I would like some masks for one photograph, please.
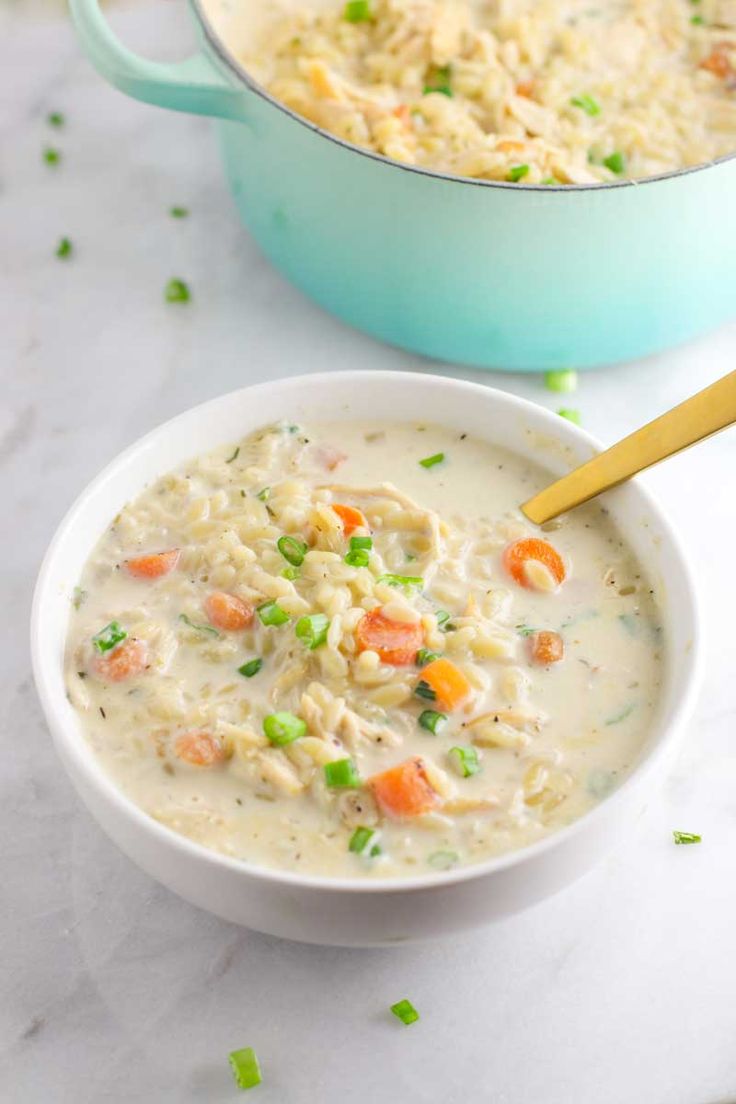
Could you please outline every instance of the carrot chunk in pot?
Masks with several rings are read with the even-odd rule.
[[[396,666],[406,666],[414,663],[417,653],[424,641],[424,631],[420,622],[412,623],[393,620],[384,615],[381,606],[363,615],[356,628],[356,642],[360,652],[371,650],[377,652],[382,662]]]
[[[454,710],[461,706],[471,694],[472,688],[468,680],[461,670],[453,662],[441,656],[421,669],[421,679],[434,693],[436,701],[445,709]]]
[[[537,590],[527,571],[527,565],[532,561],[542,565],[548,572],[554,584],[559,585],[566,579],[566,569],[561,556],[548,542],[539,538],[522,538],[507,546],[503,554],[503,565],[515,582],[524,587]]]
[[[367,783],[379,807],[386,815],[398,818],[406,818],[420,815],[429,811],[436,806],[439,796],[429,780],[421,757],[414,757],[370,778]]]
[[[534,665],[545,666],[561,661],[564,656],[564,645],[561,635],[553,631],[541,630],[531,634],[528,638],[528,647],[531,660]]]
[[[166,575],[176,569],[181,552],[177,549],[157,553],[147,554],[124,561],[124,566],[128,574],[136,578],[153,580]]]
[[[240,599],[233,595],[223,592],[212,592],[204,602],[205,613],[211,625],[223,631],[238,631],[247,628],[253,620],[253,609]]]

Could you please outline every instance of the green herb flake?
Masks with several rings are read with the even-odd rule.
[[[354,23],[368,22],[372,19],[370,4],[369,0],[347,0],[344,10],[344,19],[349,22]]]
[[[701,26],[705,25],[705,19],[701,15],[695,14],[690,19],[690,23],[695,26]],[[697,841],[691,841],[694,842],[699,842]]]
[[[435,614],[438,629],[443,632],[455,631],[455,626],[451,621],[451,616],[446,610],[438,610]]]
[[[291,566],[300,567],[304,561],[305,556],[308,550],[308,545],[303,541],[291,535],[284,535],[278,539],[277,544],[278,550]]]
[[[357,568],[369,566],[370,558],[368,550],[364,548],[351,548],[346,554],[343,561],[348,565]]]
[[[402,1000],[390,1006],[390,1010],[403,1024],[407,1026],[419,1020],[419,1013],[408,999],[402,999]]]
[[[72,599],[72,604],[75,610],[79,610],[79,609],[86,599],[89,593],[79,586],[75,586],[73,590]]]
[[[350,539],[350,550],[371,550],[373,546],[373,541],[371,536],[352,536]]]
[[[188,285],[183,280],[176,278],[170,279],[165,288],[165,300],[170,303],[185,303],[190,301],[191,295]]]
[[[300,617],[296,622],[295,631],[297,637],[310,651],[326,643],[330,621],[325,614],[313,614]]]
[[[58,166],[61,160],[61,154],[59,150],[47,146],[43,151],[43,159],[46,164],[53,167]]]
[[[698,834],[673,830],[673,837],[675,845],[681,845],[696,844],[702,842],[702,837]]]
[[[531,635],[537,631],[536,629],[527,625],[523,624],[519,624],[515,626],[517,632],[523,637],[527,637]]]
[[[581,415],[579,410],[571,408],[561,408],[557,410],[557,414],[576,425],[581,425]]]
[[[445,454],[441,452],[419,460],[419,464],[426,469],[429,469],[441,463],[445,460]]]
[[[247,1047],[230,1053],[229,1061],[237,1087],[244,1090],[252,1088],[260,1084],[262,1080],[261,1072],[257,1056],[253,1048]]]
[[[55,252],[56,257],[60,259],[66,259],[71,256],[73,249],[72,243],[68,237],[62,237],[57,246]]]
[[[289,565],[281,570],[280,575],[284,578],[290,581],[294,581],[300,577],[300,572],[297,567]]]
[[[172,218],[181,219],[185,218],[189,216],[189,209],[182,206],[173,206],[169,209],[169,213]]]
[[[420,698],[431,701],[436,701],[437,695],[433,688],[424,680],[420,680],[414,690],[414,695]]]
[[[247,678],[251,678],[257,674],[262,669],[263,663],[263,658],[257,657],[249,661],[248,661],[237,669],[239,674]]]
[[[545,186],[550,186],[557,185],[558,181],[553,177],[546,177],[539,182]]]
[[[270,497],[271,489],[270,487],[264,487],[261,491],[257,493],[255,497],[261,502],[266,503]]]
[[[625,172],[626,164],[624,156],[620,151],[616,151],[603,159],[603,165],[616,175],[621,175]]]
[[[65,124],[65,118],[63,114],[59,112],[52,112],[47,115],[47,124],[58,129]]]
[[[279,712],[266,716],[263,721],[263,732],[273,745],[279,747],[286,746],[305,735],[307,731],[306,721],[289,712]]]
[[[415,659],[416,666],[421,668],[439,658],[439,654],[425,648],[422,648],[417,651]]]
[[[415,587],[422,588],[424,581],[422,577],[414,576],[407,576],[389,573],[379,576],[376,581],[392,587]]]
[[[578,381],[576,371],[568,369],[546,371],[544,375],[544,383],[547,390],[557,393],[571,393],[576,390]]]
[[[450,82],[451,76],[451,68],[448,64],[447,66],[435,67],[431,68],[426,78],[426,82],[423,88],[423,94],[439,93],[450,98],[454,97]]]
[[[467,744],[466,746],[456,746],[450,749],[448,753],[448,759],[455,772],[462,777],[469,777],[476,774],[480,771],[480,762],[476,748]]]
[[[289,614],[279,606],[275,600],[271,600],[256,607],[256,611],[263,625],[275,627],[287,623],[290,619]]]
[[[361,786],[361,779],[356,766],[351,757],[330,761],[324,765],[324,776],[327,786],[333,788],[356,788]]]
[[[448,850],[439,850],[429,855],[427,862],[434,870],[448,870],[459,863],[459,856],[456,852]]]
[[[593,96],[588,94],[583,94],[571,98],[570,103],[571,105],[581,109],[588,115],[592,117],[598,116],[601,112],[601,108],[599,104]]]
[[[528,164],[519,164],[521,165],[512,166],[509,171],[508,176],[508,180],[515,183],[518,182],[528,175],[530,168]]]
[[[348,850],[353,853],[364,856],[375,857],[381,853],[381,849],[378,843],[379,834],[377,830],[365,827],[357,827],[353,833],[349,841]]]
[[[605,720],[605,724],[609,726],[617,724],[628,718],[632,713],[636,707],[636,703],[630,703],[616,714],[614,714]]]
[[[237,446],[234,450],[231,456],[227,457],[225,461],[226,464],[230,464],[234,462],[238,457],[240,453],[240,446]]]
[[[193,621],[188,615],[181,613],[179,616],[179,620],[193,630],[202,634],[209,635],[218,638],[221,636],[220,632],[214,627],[208,624]]]
[[[102,654],[112,650],[116,645],[126,639],[128,634],[120,625],[117,621],[113,620],[95,635],[92,638],[93,645],[98,652]]]
[[[436,736],[438,731],[443,727],[447,720],[447,715],[433,710],[424,710],[418,717],[418,725]]]
[[[615,775],[612,771],[601,768],[598,768],[591,771],[587,779],[586,788],[590,794],[600,799],[608,795],[613,790],[615,783]]]

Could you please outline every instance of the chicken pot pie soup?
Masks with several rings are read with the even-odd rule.
[[[662,649],[656,594],[601,506],[590,504],[540,532],[524,521],[516,506],[548,478],[542,470],[477,438],[431,425],[346,422],[304,427],[285,423],[269,427],[167,474],[122,510],[99,542],[75,591],[66,660],[67,688],[94,752],[115,783],[152,818],[209,848],[249,862],[291,871],[365,879],[438,872],[523,847],[580,817],[615,788],[636,761],[658,700]]]

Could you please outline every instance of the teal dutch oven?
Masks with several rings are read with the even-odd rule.
[[[679,343],[736,316],[736,157],[638,182],[551,187],[465,179],[400,164],[332,136],[279,104],[247,74],[218,38],[197,0],[191,2],[201,52],[182,63],[159,64],[135,56],[114,36],[94,0],[70,0],[81,43],[102,75],[125,93],[154,105],[216,117],[228,179],[243,222],[271,261],[304,292],[346,322],[382,340],[431,357],[481,367],[536,370],[566,366],[586,368],[640,357]]]

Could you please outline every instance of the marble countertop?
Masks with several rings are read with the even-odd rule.
[[[307,302],[266,263],[239,225],[223,182],[209,123],[137,105],[103,84],[82,58],[62,12],[16,0],[0,9],[0,233],[2,237],[0,464],[5,510],[2,583],[2,762],[0,785],[0,1097],[4,1104],[84,1104],[98,1101],[217,1104],[237,1099],[225,1058],[230,1048],[254,1044],[264,1066],[263,1104],[375,1104],[725,1104],[736,1099],[736,957],[732,952],[736,918],[736,704],[733,577],[735,433],[721,435],[647,476],[688,546],[699,577],[707,646],[706,683],[679,760],[625,845],[572,889],[522,915],[460,939],[423,947],[361,952],[290,945],[234,927],[194,909],[147,879],[106,840],[76,798],[52,751],[30,676],[26,629],[34,574],[57,521],[94,471],[154,424],[211,395],[263,378],[340,367],[444,371],[480,380],[552,406],[538,378],[463,371],[426,363],[351,332]],[[736,325],[668,355],[585,377],[575,401],[591,431],[609,442],[735,366]],[[180,7],[158,1],[115,14],[127,40],[161,56],[180,55],[190,36]],[[386,1005],[406,995],[421,1009],[422,1021],[408,1032],[389,1019]],[[194,297],[187,306],[166,305],[162,289],[172,275],[187,279]],[[700,847],[674,847],[672,828],[703,833]],[[61,262],[53,252],[63,234],[73,240],[74,256]],[[63,151],[57,167],[44,165],[41,150],[49,144]],[[64,129],[52,132],[44,120],[48,111],[64,112]],[[172,203],[190,207],[190,218],[176,222],[167,213]]]

